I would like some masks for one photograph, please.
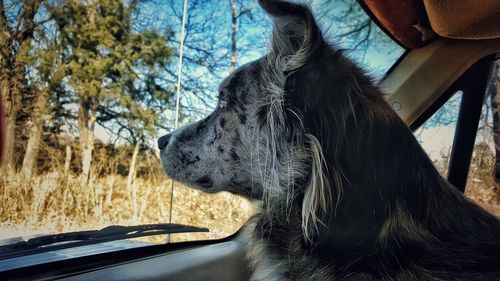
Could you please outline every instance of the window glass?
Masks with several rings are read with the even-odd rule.
[[[328,37],[332,39],[338,49],[345,49],[347,54],[366,70],[378,82],[389,69],[404,53],[404,49],[396,43],[382,30],[370,18],[356,1],[348,0],[339,0],[335,1],[325,0],[314,1],[313,7],[320,24],[325,31]]]
[[[481,117],[476,138],[469,172],[465,192],[466,196],[496,216],[500,218],[500,190],[495,180],[495,146],[494,141],[491,96],[488,95],[483,104]],[[463,93],[459,91],[452,96],[441,108],[418,129],[414,133],[422,146],[427,153],[442,176],[446,178],[448,173],[448,168],[458,115],[461,97]]]
[[[496,74],[493,78],[490,89],[490,94],[486,98],[482,109],[482,113],[478,128],[473,154],[465,192],[465,195],[482,205],[485,209],[500,218],[500,188],[498,179],[500,175],[495,175],[497,167],[500,163],[496,163],[496,154],[500,152],[495,150],[495,137],[497,144],[500,140],[500,135],[494,135],[494,128],[493,115],[498,114],[497,110],[493,110],[492,103],[495,104],[495,96],[500,94],[499,80],[500,74],[497,62]],[[496,89],[492,88],[496,85]]]
[[[0,79],[7,121],[7,136],[0,178],[0,239],[18,236],[25,236],[104,228],[110,225],[133,225],[171,222],[210,228],[210,232],[173,235],[169,241],[222,238],[236,232],[253,212],[250,201],[227,193],[209,195],[190,189],[179,183],[174,183],[173,194],[171,180],[165,176],[158,158],[155,139],[174,129],[175,111],[183,0],[147,1],[106,0],[100,1],[36,1],[40,6],[31,14],[19,19],[23,1],[5,1],[2,7],[8,26],[0,34],[9,34],[11,41],[1,41],[11,53],[0,53]],[[180,89],[179,125],[186,125],[205,116],[215,107],[218,83],[236,67],[258,58],[265,53],[272,23],[253,0],[204,1],[188,0]],[[311,5],[328,38],[375,77],[379,79],[404,51],[374,24],[355,1],[339,0],[331,1],[321,0]],[[150,242],[166,242],[166,236],[141,239]],[[23,33],[22,28],[34,22],[34,33]],[[15,71],[5,71],[10,62],[15,62]],[[17,24],[17,20],[30,22]]]
[[[457,121],[462,92],[458,91],[452,95],[450,99],[439,109],[419,128],[414,133],[417,139],[429,156],[443,177],[446,177],[448,172],[448,165]]]

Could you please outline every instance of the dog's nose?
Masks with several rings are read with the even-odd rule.
[[[158,147],[161,151],[168,143],[171,137],[171,134],[166,134],[168,135],[165,135],[159,138],[157,142],[158,146]]]

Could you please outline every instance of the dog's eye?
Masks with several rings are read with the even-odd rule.
[[[227,106],[227,102],[223,100],[219,100],[219,106],[217,106],[221,109],[225,108]]]

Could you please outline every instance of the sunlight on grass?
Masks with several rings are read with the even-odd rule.
[[[47,234],[75,231],[98,229],[111,225],[128,225],[162,223],[167,223],[169,219],[170,189],[170,180],[163,176],[153,179],[137,178],[131,189],[137,188],[137,198],[133,198],[133,191],[126,188],[126,178],[121,176],[108,176],[92,180],[88,186],[81,186],[78,178],[73,176],[65,177],[60,173],[53,172],[33,177],[30,181],[22,181],[20,175],[16,174],[9,176],[2,175],[0,183],[0,228],[9,229],[13,231],[28,231],[32,233]],[[237,231],[252,213],[252,207],[249,201],[229,193],[205,194],[176,183],[174,191],[174,201],[172,213],[174,223],[210,228],[210,233],[192,233],[173,235],[172,242],[223,238]],[[160,243],[166,241],[166,235],[139,239],[143,241]]]

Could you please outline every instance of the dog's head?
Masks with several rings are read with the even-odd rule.
[[[158,144],[161,151],[161,157],[166,173],[173,178],[205,192],[227,191],[249,197],[272,201],[267,207],[284,206],[297,198],[303,198],[302,209],[303,225],[306,230],[311,222],[316,222],[319,216],[327,207],[330,195],[322,149],[317,136],[310,131],[307,124],[315,121],[302,120],[306,111],[314,111],[319,98],[309,96],[309,92],[317,88],[316,83],[320,76],[319,65],[321,54],[328,46],[323,40],[320,32],[309,9],[305,6],[277,1],[269,1],[261,0],[260,6],[273,17],[274,25],[271,48],[270,52],[262,58],[239,68],[221,83],[219,89],[219,102],[214,112],[204,119],[193,124],[183,127],[159,139]]]

